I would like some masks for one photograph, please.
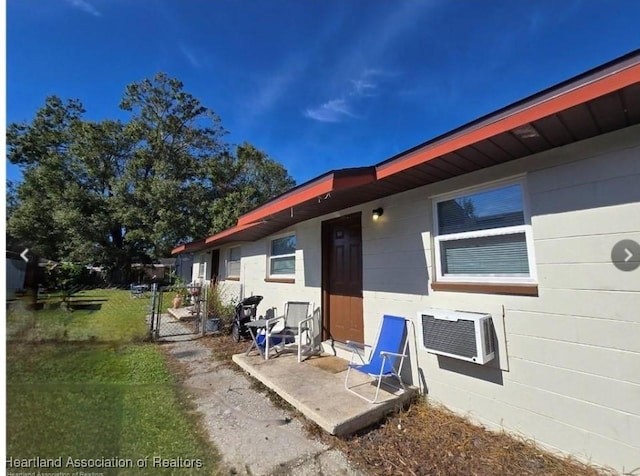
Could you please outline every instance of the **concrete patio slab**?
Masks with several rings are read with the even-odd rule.
[[[249,374],[271,389],[305,416],[330,434],[344,436],[354,433],[375,423],[384,417],[388,412],[398,409],[417,392],[417,388],[408,386],[405,392],[398,391],[384,385],[380,389],[379,402],[371,404],[344,389],[346,370],[346,360],[342,366],[336,363],[337,357],[331,356],[312,357],[298,364],[296,355],[284,353],[267,361],[256,355],[237,354],[233,356],[233,361]],[[350,372],[350,387],[355,384],[355,390],[360,394],[372,399],[375,393],[375,386],[370,378],[357,372]],[[333,359],[325,365],[316,361],[319,359]]]
[[[188,306],[190,307],[172,308],[168,308],[167,311],[169,315],[178,320],[186,320],[193,319],[196,313],[194,306]]]

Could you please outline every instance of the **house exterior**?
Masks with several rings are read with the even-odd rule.
[[[131,265],[131,268],[136,282],[161,282],[170,280],[176,269],[176,258],[161,258],[153,263],[135,263]]]
[[[411,362],[405,376],[427,396],[491,429],[503,429],[535,440],[547,448],[625,472],[640,466],[640,270],[634,265],[640,258],[633,245],[625,246],[621,259],[619,243],[640,243],[640,51],[636,51],[373,166],[332,171],[297,187],[239,218],[237,225],[218,234],[174,248],[174,254],[194,253],[194,278],[233,285],[240,296],[264,295],[260,310],[282,306],[287,300],[307,300],[322,308],[324,338],[338,349],[346,339],[372,342],[383,314],[401,315],[411,320]],[[427,351],[421,313],[431,308],[491,314],[496,356],[484,365]]]

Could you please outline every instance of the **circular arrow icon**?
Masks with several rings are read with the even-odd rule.
[[[621,271],[632,271],[640,267],[640,244],[636,241],[625,239],[627,240],[622,240],[614,245],[611,252],[611,259],[614,265]]]

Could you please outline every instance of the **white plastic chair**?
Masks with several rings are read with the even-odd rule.
[[[322,338],[321,333],[322,327],[320,306],[313,311],[313,315],[301,321],[300,320],[298,332],[298,363],[302,362],[302,356],[306,357],[314,355],[318,355],[322,353]],[[305,337],[304,342],[302,338],[303,334]]]
[[[284,315],[269,320],[266,328],[267,330],[265,338],[265,359],[269,359],[269,351],[270,347],[277,350],[277,346],[281,345],[281,351],[285,349],[286,345],[295,343],[297,338],[302,333],[304,326],[302,323],[306,321],[309,316],[310,302],[290,301],[285,304]],[[282,319],[282,328],[278,323]]]

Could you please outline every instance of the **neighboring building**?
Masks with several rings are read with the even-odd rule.
[[[533,439],[544,446],[623,471],[640,467],[640,269],[630,270],[639,259],[640,251],[626,247],[621,258],[614,249],[619,241],[640,242],[640,51],[635,52],[489,115],[374,166],[328,172],[241,216],[234,228],[174,249],[174,254],[195,252],[194,279],[209,279],[240,284],[242,295],[263,294],[262,308],[281,307],[288,300],[309,300],[322,307],[325,339],[372,341],[382,314],[401,315],[414,321],[409,379],[432,399],[495,430],[501,428]],[[431,308],[491,314],[496,357],[483,365],[426,351],[428,329],[422,313]]]
[[[192,279],[193,253],[183,253],[176,256],[175,271],[176,277],[180,279],[186,283],[190,282]]]
[[[175,274],[177,258],[160,258],[156,262],[147,264],[139,263],[134,263],[131,266],[136,282],[162,282],[171,280]]]
[[[36,287],[43,282],[46,268],[56,263],[48,259],[36,257],[27,250],[22,251],[29,260],[27,261],[22,257],[22,253],[10,250],[6,250],[6,296],[7,300],[15,299],[17,292],[23,292],[29,289]]]
[[[21,258],[19,253],[10,251],[6,251],[6,296],[7,300],[14,299],[17,291],[23,291],[25,288],[25,281],[27,269],[27,262]]]

